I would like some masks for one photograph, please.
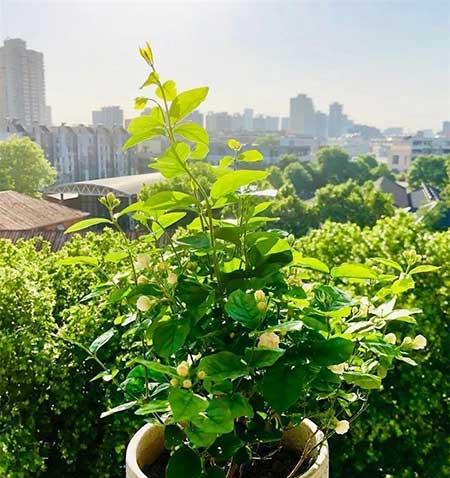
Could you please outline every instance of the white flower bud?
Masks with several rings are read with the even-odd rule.
[[[179,382],[177,378],[172,378],[170,381],[170,385],[174,387],[178,386]]]
[[[146,277],[142,275],[138,277],[137,281],[138,285],[144,285],[149,283],[149,279]]]
[[[278,335],[273,332],[267,332],[262,334],[259,338],[258,347],[274,348],[278,348],[279,347],[280,339]]]
[[[140,296],[137,301],[136,305],[138,310],[139,310],[143,312],[148,311],[151,307],[152,306],[152,302],[149,297],[145,296]]]
[[[396,344],[396,339],[397,341],[396,335],[393,333],[389,333],[385,336],[384,337],[384,341],[389,344],[394,345]]]
[[[264,302],[266,298],[264,291],[260,290],[256,290],[258,291],[255,291],[254,295],[256,302]]]
[[[176,286],[178,281],[177,275],[172,272],[170,274],[169,272],[167,279],[167,283],[172,287]]]
[[[350,425],[349,421],[345,420],[340,420],[336,422],[335,427],[335,432],[340,435],[347,433],[350,427]]]
[[[137,270],[141,270],[146,268],[149,266],[150,262],[150,256],[147,254],[139,254],[137,257],[135,264],[135,266]]]
[[[422,335],[418,335],[414,338],[413,345],[413,349],[416,350],[420,350],[424,349],[427,345],[427,339]]]
[[[202,370],[197,372],[197,377],[199,380],[204,380],[206,377],[206,372]]]
[[[256,304],[257,308],[260,312],[264,312],[266,309],[266,303],[264,302],[257,302]]]
[[[176,369],[179,376],[185,377],[188,376],[189,372],[189,365],[187,362],[183,362],[179,364]]]
[[[401,347],[406,347],[411,348],[411,347],[413,344],[413,339],[410,337],[408,336],[404,338],[401,344]]]
[[[328,366],[327,368],[334,373],[340,375],[344,373],[347,364],[345,362],[340,364]]]
[[[183,388],[190,389],[188,388],[192,388],[192,384],[191,380],[187,379],[185,379],[182,384]]]

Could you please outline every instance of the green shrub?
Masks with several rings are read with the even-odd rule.
[[[416,279],[416,287],[412,294],[405,294],[402,298],[405,307],[412,303],[423,310],[420,322],[421,329],[431,345],[419,368],[413,368],[400,364],[394,373],[385,380],[384,393],[372,396],[370,405],[363,420],[355,424],[347,440],[332,441],[332,473],[336,478],[347,477],[350,469],[353,478],[371,477],[380,478],[390,476],[397,478],[442,478],[450,476],[450,467],[448,453],[450,442],[448,435],[449,423],[448,405],[449,387],[448,379],[449,335],[448,330],[450,303],[450,232],[430,233],[409,214],[401,213],[394,217],[380,220],[373,229],[362,229],[353,224],[327,224],[298,241],[298,246],[302,252],[319,257],[326,262],[337,263],[347,260],[365,260],[369,257],[399,258],[405,250],[414,247],[427,263],[442,266],[438,274],[427,274]]]

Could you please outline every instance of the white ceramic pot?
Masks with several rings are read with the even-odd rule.
[[[141,470],[144,466],[152,463],[160,456],[164,449],[164,428],[160,425],[148,424],[144,426],[134,435],[127,448],[126,457],[126,478],[147,478]],[[290,430],[284,434],[283,442],[287,447],[302,450],[305,444],[312,435],[310,446],[315,447],[323,438],[322,432],[318,431],[316,426],[311,420],[304,420],[300,426]],[[314,452],[315,460],[314,464],[304,473],[297,478],[329,478],[329,454],[327,442],[324,442],[321,447]]]

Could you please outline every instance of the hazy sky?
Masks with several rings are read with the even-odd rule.
[[[381,127],[403,126],[415,129],[440,127],[442,120],[450,120],[450,0],[280,1],[134,1],[0,0],[0,38],[19,37],[27,41],[28,47],[43,52],[46,66],[47,102],[52,106],[54,122],[90,122],[92,110],[104,105],[122,104],[128,116],[132,115],[132,98],[138,94],[138,86],[146,75],[145,65],[137,54],[137,46],[148,39],[152,43],[162,78],[176,79],[180,90],[208,84],[212,91],[202,111],[213,110],[239,111],[248,106],[261,113],[284,116],[288,113],[289,97],[303,92],[313,97],[316,109],[327,110],[330,102],[339,101],[353,120]]]

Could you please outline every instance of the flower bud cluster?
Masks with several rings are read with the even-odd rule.
[[[267,305],[265,292],[261,290],[257,290],[254,294],[254,297],[256,301],[256,305],[258,309],[261,312],[265,312]]]

